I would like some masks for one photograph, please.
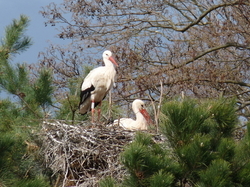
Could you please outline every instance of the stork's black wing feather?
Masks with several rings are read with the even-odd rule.
[[[91,93],[91,90],[92,92],[95,88],[92,84],[91,87],[88,88],[82,91],[81,91],[80,95],[80,99],[79,108],[81,104],[89,97],[90,97]]]

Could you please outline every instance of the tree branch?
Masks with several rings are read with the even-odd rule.
[[[215,81],[218,83],[229,83],[241,86],[245,87],[249,87],[250,89],[250,84],[249,83],[241,82],[243,81],[230,80],[226,80],[224,81]],[[199,79],[199,81],[214,82],[212,80],[206,79]]]
[[[213,6],[212,7],[208,9],[199,16],[196,20],[192,22],[188,25],[183,28],[178,28],[173,26],[173,28],[175,31],[184,32],[186,31],[193,26],[197,24],[205,17],[211,12],[219,8],[224,7],[231,6],[241,3],[243,3],[238,0],[235,1],[230,3],[225,3]],[[178,11],[182,13],[181,11],[174,6],[171,7],[175,8]],[[185,17],[187,18],[186,15]]]
[[[240,48],[250,49],[250,46],[244,45],[240,45],[236,43],[227,43],[224,45],[222,45],[211,48],[206,51],[203,52],[199,54],[193,58],[179,65],[175,66],[173,65],[174,67],[169,70],[171,70],[179,68],[189,64],[202,57],[214,51],[221,50],[219,49],[224,49],[229,47],[233,47]]]

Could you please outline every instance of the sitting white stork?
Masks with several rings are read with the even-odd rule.
[[[107,50],[103,52],[103,59],[105,66],[102,66],[94,69],[90,71],[88,75],[85,78],[81,86],[80,100],[79,109],[79,113],[84,115],[85,114],[90,110],[91,110],[92,118],[92,122],[94,122],[94,112],[95,112],[94,108],[99,104],[101,105],[102,100],[104,99],[106,95],[113,85],[115,80],[116,72],[114,65],[118,66],[118,65],[112,56],[112,55],[111,51]],[[98,121],[100,117],[100,108],[98,111]]]
[[[136,120],[134,120],[130,118],[124,118],[118,119],[114,121],[114,125],[118,125],[122,127],[127,130],[147,130],[149,124],[152,123],[151,119],[146,109],[145,110],[145,105],[143,101],[139,99],[137,99],[133,101],[132,106],[133,112],[134,112],[136,116]]]

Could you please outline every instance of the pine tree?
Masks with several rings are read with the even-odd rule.
[[[22,14],[19,19],[15,19],[10,25],[6,27],[5,34],[1,42],[0,51],[0,92],[4,90],[9,95],[15,96],[13,100],[7,99],[0,100],[0,181],[0,186],[26,187],[31,186],[44,187],[49,185],[48,180],[45,175],[38,158],[36,158],[36,154],[29,153],[30,146],[33,146],[34,150],[38,147],[32,144],[32,138],[30,135],[30,131],[39,125],[39,118],[42,118],[44,109],[52,103],[52,83],[51,72],[46,70],[41,70],[37,78],[33,83],[30,81],[29,72],[25,64],[12,64],[13,60],[16,55],[28,49],[31,44],[31,38],[25,35],[25,32],[29,22],[28,18]]]
[[[202,185],[219,186],[232,185],[233,183],[232,178],[225,178],[230,176],[232,171],[228,167],[233,158],[234,154],[235,143],[232,132],[237,123],[237,118],[235,110],[235,103],[232,101],[227,101],[222,99],[215,101],[210,101],[202,103],[198,103],[193,100],[185,100],[181,102],[173,101],[164,105],[162,111],[165,115],[166,119],[162,120],[163,130],[163,134],[165,134],[180,166],[180,176],[179,180],[180,186],[184,186],[188,184],[192,186],[199,184]],[[221,179],[225,179],[227,183],[223,183]],[[215,167],[212,172],[208,172],[213,167]],[[212,181],[215,183],[210,183]]]
[[[155,143],[150,135],[139,132],[132,143],[126,147],[121,156],[121,160],[129,174],[124,180],[122,186],[148,187],[167,186],[177,186],[181,187],[190,186],[209,186],[214,187],[237,186],[248,186],[250,182],[250,163],[249,130],[247,132],[245,136],[242,140],[236,141],[233,133],[238,123],[238,118],[236,112],[235,101],[221,98],[217,100],[198,101],[191,99],[186,99],[182,101],[177,100],[166,102],[162,107],[161,128],[161,132],[166,138],[165,142],[161,144]],[[107,179],[101,184],[109,184],[112,180]],[[246,127],[249,129],[250,123]]]
[[[39,73],[37,78],[33,84],[31,83],[28,70],[25,64],[20,64],[14,65],[11,63],[16,55],[28,49],[32,42],[30,37],[24,35],[29,22],[28,17],[21,15],[19,20],[14,19],[12,24],[6,27],[5,34],[2,41],[2,45],[0,47],[0,65],[1,69],[0,80],[0,88],[6,92],[13,95],[17,96],[19,99],[19,103],[23,108],[24,113],[28,114],[32,114],[38,117],[42,117],[41,110],[44,111],[46,107],[52,103],[52,99],[51,97],[53,92],[52,83],[52,75],[50,71],[42,69]]]

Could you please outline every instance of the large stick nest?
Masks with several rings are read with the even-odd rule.
[[[46,166],[50,168],[53,172],[53,175],[57,175],[61,177],[58,181],[58,186],[80,186],[78,187],[98,186],[98,181],[105,176],[112,176],[118,181],[122,180],[126,174],[126,171],[119,161],[119,155],[124,150],[124,146],[131,142],[134,138],[135,132],[131,131],[127,131],[118,127],[105,127],[101,126],[91,127],[85,123],[81,123],[77,125],[70,125],[64,122],[56,121],[51,122],[45,121],[42,128],[41,134],[43,142],[42,149],[43,156],[44,154]],[[156,141],[162,139],[158,134],[153,137]]]

